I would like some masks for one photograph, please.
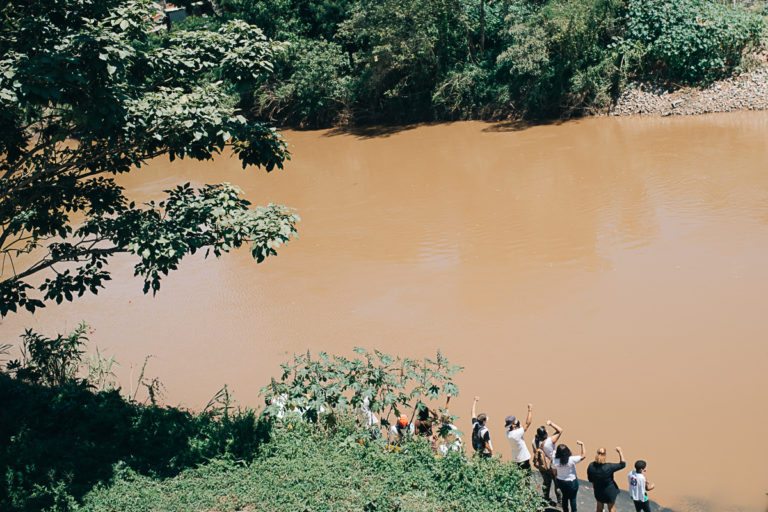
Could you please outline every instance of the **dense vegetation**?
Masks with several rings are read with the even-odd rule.
[[[134,204],[116,180],[116,175],[133,171],[155,157],[209,159],[226,149],[236,154],[244,167],[281,168],[288,154],[285,142],[273,127],[244,117],[259,79],[272,70],[272,59],[282,46],[268,41],[260,30],[239,20],[223,21],[214,31],[178,31],[158,39],[151,21],[157,7],[149,0],[38,0],[2,3],[0,22],[0,317],[22,308],[32,311],[52,301],[70,300],[87,292],[95,293],[111,278],[107,263],[118,252],[136,256],[135,274],[144,278],[144,291],[158,291],[162,277],[177,268],[181,259],[202,249],[217,256],[234,248],[248,246],[257,261],[263,260],[294,235],[298,216],[280,205],[252,208],[238,187],[228,183],[198,187],[178,186],[146,204]]]
[[[385,428],[392,414],[414,413],[415,408],[458,391],[450,378],[458,369],[439,354],[435,359],[413,360],[357,349],[358,357],[301,354],[282,366],[282,374],[262,389],[268,406],[259,414],[252,410],[237,408],[225,388],[214,397],[204,411],[197,413],[154,404],[154,379],[138,379],[149,392],[146,403],[138,403],[136,392],[124,396],[110,377],[110,361],[99,356],[85,359],[88,326],[82,325],[69,335],[50,338],[28,331],[22,337],[21,358],[8,362],[0,375],[0,470],[4,476],[0,488],[0,509],[12,511],[69,510],[265,510],[409,510],[422,511],[483,509],[527,512],[535,509],[539,502],[534,489],[512,463],[468,459],[461,451],[450,451],[442,458],[429,440],[418,438],[393,446],[367,424],[361,406],[377,414]],[[456,419],[442,408],[440,421],[447,423]],[[435,435],[450,440],[438,427]]]
[[[340,123],[368,123],[479,118],[572,116],[607,107],[630,79],[652,79],[673,84],[696,84],[726,76],[742,68],[744,55],[751,55],[761,49],[764,26],[762,3],[709,0],[231,0],[220,2],[224,10],[222,17],[188,21],[186,27],[215,27],[225,19],[239,18],[262,28],[269,38],[290,43],[289,49],[275,60],[275,73],[258,85],[253,114],[285,124],[314,127]]]
[[[533,487],[512,464],[493,461],[469,460],[456,452],[437,458],[426,441],[419,440],[409,443],[407,450],[389,452],[376,445],[361,444],[359,429],[347,422],[332,432],[321,432],[299,422],[295,428],[273,430],[271,441],[261,446],[260,453],[250,464],[239,464],[233,461],[217,461],[186,471],[171,479],[159,480],[124,470],[112,486],[99,488],[85,497],[84,511],[114,510],[142,512],[148,510],[250,510],[254,511],[305,510],[320,512],[396,511],[435,512],[448,510],[467,511],[473,510],[519,512],[536,510],[538,503]]]

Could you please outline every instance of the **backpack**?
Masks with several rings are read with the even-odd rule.
[[[471,438],[472,442],[472,446],[474,450],[480,452],[484,451],[485,447],[485,441],[483,438],[485,434],[488,430],[485,426],[479,423],[475,423],[473,429]]]

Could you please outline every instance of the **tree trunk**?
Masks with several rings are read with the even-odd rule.
[[[480,54],[484,53],[485,35],[485,0],[480,0],[480,7],[481,5],[480,16],[481,34],[480,41]]]

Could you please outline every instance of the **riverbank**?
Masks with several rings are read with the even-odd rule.
[[[639,82],[629,85],[606,115],[614,116],[653,115],[667,116],[672,115],[692,115],[750,110],[768,110],[768,69],[763,68],[718,81],[704,87],[693,87],[671,88],[648,82]]]

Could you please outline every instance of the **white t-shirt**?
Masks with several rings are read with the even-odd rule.
[[[398,438],[401,437],[401,431],[403,435],[414,435],[414,427],[413,423],[409,423],[408,426],[399,431],[396,424],[390,426],[390,433]]]
[[[377,416],[370,410],[369,401],[367,397],[365,397],[363,402],[358,409],[364,419],[366,423],[366,427],[371,427],[379,423]]]
[[[506,436],[511,448],[511,453],[514,460],[518,462],[523,462],[530,459],[530,453],[525,444],[523,437],[525,432],[523,428],[521,427],[507,431]]]
[[[538,448],[542,450],[547,459],[551,462],[555,449],[554,443],[553,443],[551,438],[547,437],[543,442],[539,444]]]
[[[577,476],[576,471],[576,464],[582,461],[581,456],[571,456],[565,465],[560,464],[560,459],[555,458],[552,462],[552,468],[556,470],[557,474],[556,476],[557,480],[570,481],[576,480]]]
[[[443,456],[447,456],[449,450],[458,451],[462,451],[463,447],[463,443],[461,438],[458,432],[458,428],[452,424],[446,425],[452,432],[447,436],[451,436],[455,439],[453,442],[442,444],[439,447],[440,452]]]
[[[633,470],[628,474],[629,490],[631,497],[634,501],[647,501],[646,486],[646,479],[644,475]]]

